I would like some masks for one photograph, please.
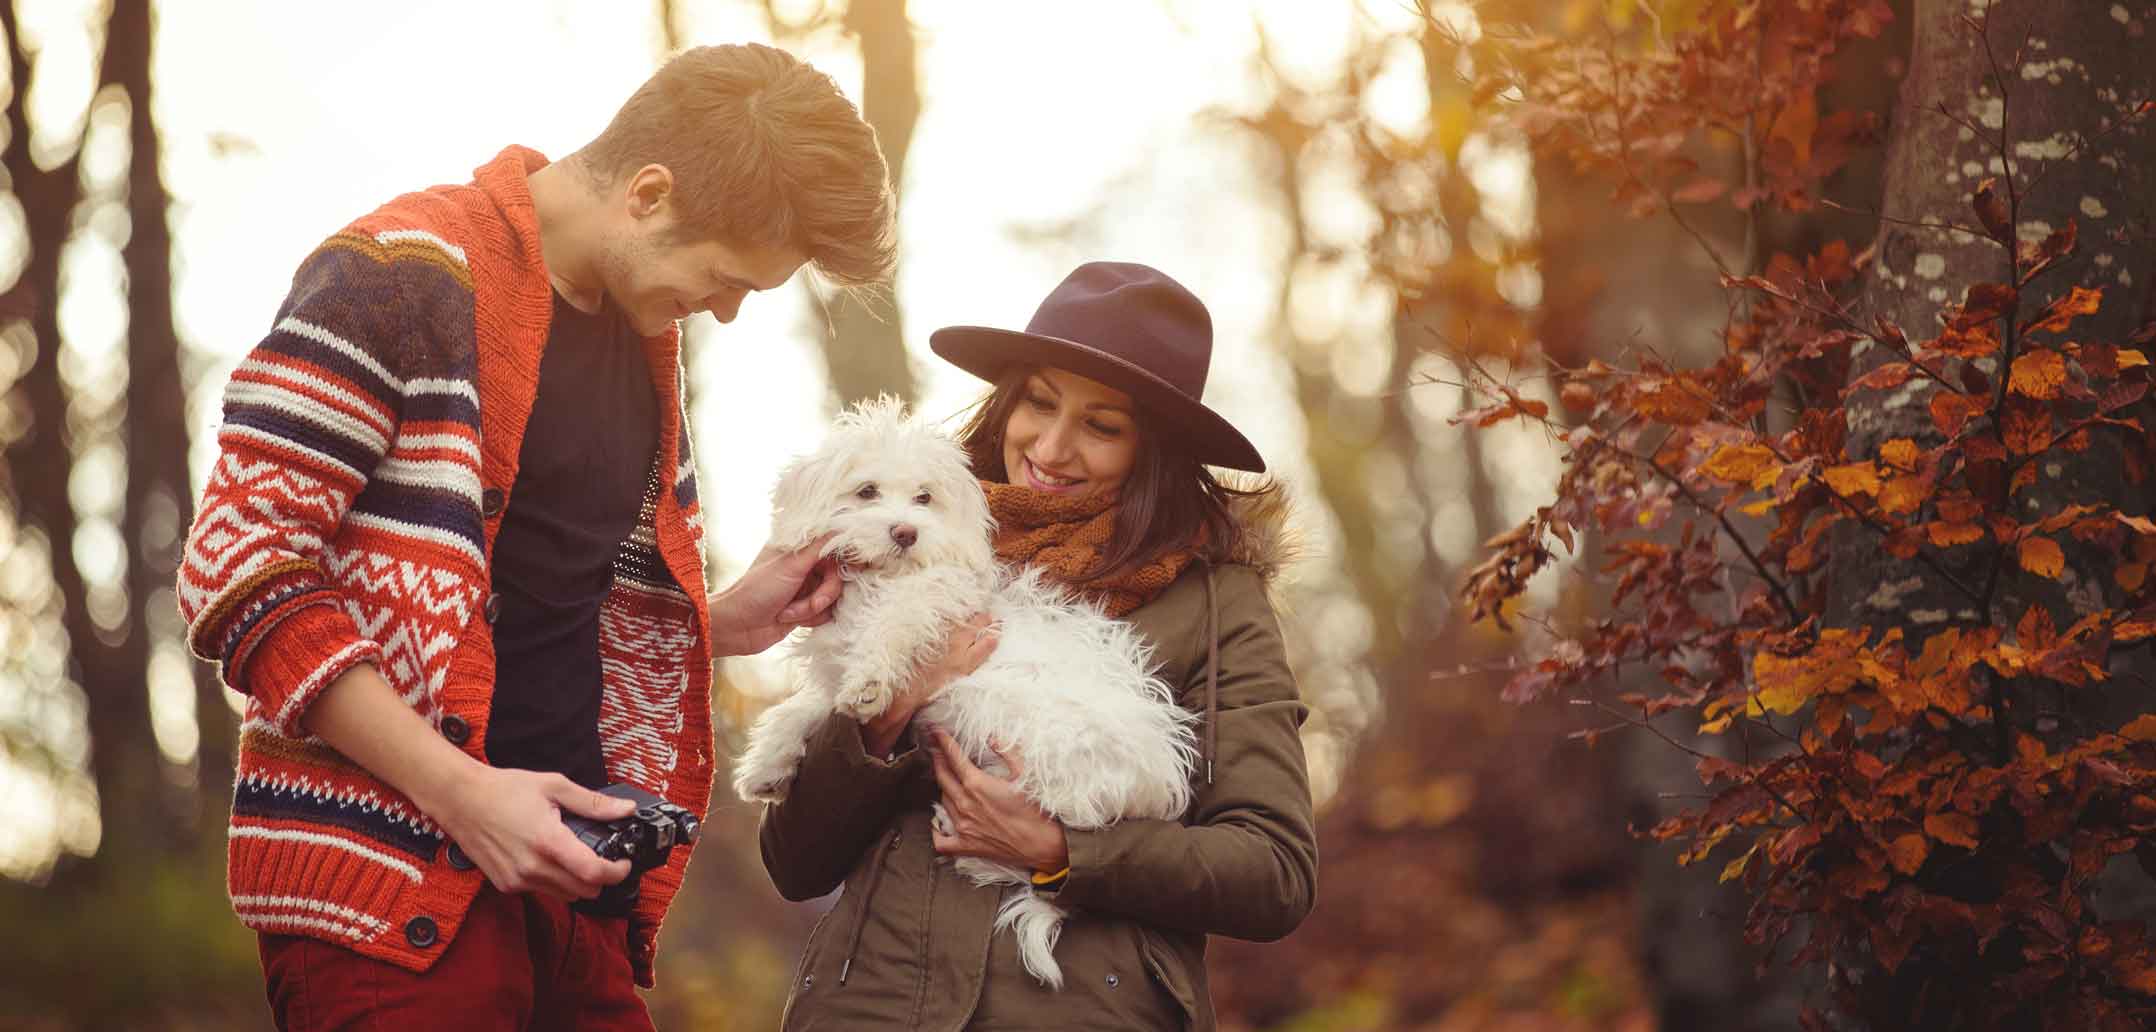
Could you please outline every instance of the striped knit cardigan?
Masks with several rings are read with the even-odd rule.
[[[373,663],[406,702],[472,757],[483,759],[493,682],[489,555],[516,476],[522,432],[533,405],[552,304],[527,177],[547,159],[514,146],[476,171],[474,183],[403,195],[330,238],[305,260],[271,331],[234,372],[227,389],[217,457],[187,543],[177,591],[194,651],[220,664],[225,683],[247,696],[229,830],[228,886],[237,915],[257,931],[308,935],[414,970],[426,970],[452,942],[484,877],[407,798],[304,732],[300,718],[322,689],[355,664]],[[679,333],[644,341],[662,413],[661,443],[639,526],[622,548],[600,620],[604,688],[599,727],[608,778],[638,784],[702,815],[711,791],[710,652],[698,501],[680,395]],[[668,865],[645,874],[630,936],[637,982],[650,987],[657,925],[682,880],[689,850],[676,848]]]

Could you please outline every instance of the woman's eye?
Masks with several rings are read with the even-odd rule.
[[[913,500],[914,504],[925,506],[931,504],[932,498],[929,492],[924,491],[915,496]]]
[[[855,495],[858,499],[866,501],[874,500],[880,495],[877,487],[874,483],[865,484],[856,491]]]
[[[1119,436],[1122,432],[1122,428],[1098,423],[1088,423],[1089,427],[1098,435],[1105,438],[1113,438]]]
[[[1025,400],[1031,406],[1038,411],[1045,412],[1053,411],[1054,405],[1052,400],[1040,395],[1028,395]]]

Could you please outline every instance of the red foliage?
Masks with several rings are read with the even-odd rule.
[[[2000,247],[2002,280],[1973,285],[1928,340],[1883,320],[1861,321],[1844,302],[1867,259],[1836,243],[1802,261],[1776,255],[1759,275],[1725,274],[1733,299],[1726,353],[1703,369],[1673,369],[1654,359],[1571,370],[1560,397],[1579,425],[1565,427],[1486,376],[1487,406],[1465,415],[1479,426],[1520,417],[1563,435],[1569,462],[1552,503],[1493,541],[1462,592],[1474,617],[1503,625],[1529,579],[1589,533],[1611,588],[1608,612],[1554,645],[1506,688],[1509,699],[1570,696],[1691,751],[1651,721],[1681,715],[1705,734],[1741,736],[1741,760],[1695,753],[1709,802],[1654,825],[1651,838],[1685,844],[1680,863],[1724,855],[1721,877],[1750,891],[1747,937],[1759,944],[1795,943],[1793,963],[1822,966],[1846,1011],[1865,1015],[1913,957],[1970,1026],[2136,1027],[2156,1017],[2156,951],[2140,923],[2098,920],[2090,905],[2093,879],[2111,858],[2144,847],[2156,825],[2156,716],[2111,731],[2072,728],[2040,740],[2002,713],[2008,689],[2072,691],[2108,681],[2114,652],[2156,636],[2156,524],[2107,504],[2073,504],[2036,517],[2028,494],[2045,462],[2089,447],[2092,433],[2146,434],[2134,412],[2151,387],[2144,333],[2123,342],[2078,339],[2076,320],[2099,310],[2097,289],[2052,287],[2044,276],[2077,248],[2072,223],[2039,242],[2015,243],[2011,185],[1985,180],[1969,198],[1975,222]],[[1718,203],[1803,209],[1869,126],[1837,115],[1820,118],[1814,99],[1826,58],[1844,38],[1875,34],[1887,15],[1881,0],[1725,4],[1662,52],[1634,59],[1612,48],[1509,39],[1490,96],[1512,95],[1528,138],[1618,182],[1618,198],[1642,215]],[[1919,626],[1866,626],[1831,611],[1822,573],[1832,538],[1852,531],[1882,552],[1923,563],[1959,604]],[[2125,603],[2059,627],[2041,604],[1992,622],[2002,572],[2061,578],[2069,539],[2113,551]],[[1887,440],[1873,455],[1853,454],[1844,437],[1850,398],[1925,380],[1935,436]],[[1755,175],[1741,185],[1716,182],[1685,155],[1717,135],[1739,138]],[[1623,669],[1658,671],[1663,688],[1604,702],[1594,692]],[[1867,339],[1896,357],[1846,384],[1852,346]],[[1785,430],[1770,430],[1767,407],[1793,381],[1801,409]]]

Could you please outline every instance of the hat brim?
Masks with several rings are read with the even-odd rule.
[[[1066,370],[1129,393],[1140,407],[1174,427],[1187,450],[1201,463],[1260,473],[1266,465],[1254,446],[1232,424],[1209,408],[1143,368],[1080,343],[1050,336],[979,326],[951,326],[932,332],[930,341],[932,352],[971,374],[995,384],[1013,366],[1047,366]]]

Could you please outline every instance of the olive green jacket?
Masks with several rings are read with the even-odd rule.
[[[1159,674],[1192,712],[1215,711],[1202,735],[1193,806],[1181,821],[1130,819],[1101,830],[1068,832],[1072,871],[1056,899],[1075,908],[1054,950],[1066,980],[1061,991],[1046,990],[1022,969],[1011,936],[990,934],[1003,887],[977,887],[931,848],[928,806],[937,791],[925,753],[911,746],[887,761],[865,755],[857,723],[834,716],[813,739],[785,802],[766,807],[761,826],[762,860],[781,894],[797,902],[845,888],[812,932],[794,974],[784,1029],[1213,1029],[1204,959],[1208,934],[1268,942],[1292,932],[1313,905],[1317,860],[1310,791],[1298,729],[1307,714],[1288,666],[1262,571],[1250,565],[1193,566],[1159,596],[1127,617],[1153,645]],[[1217,627],[1217,680],[1209,674],[1209,624]]]

